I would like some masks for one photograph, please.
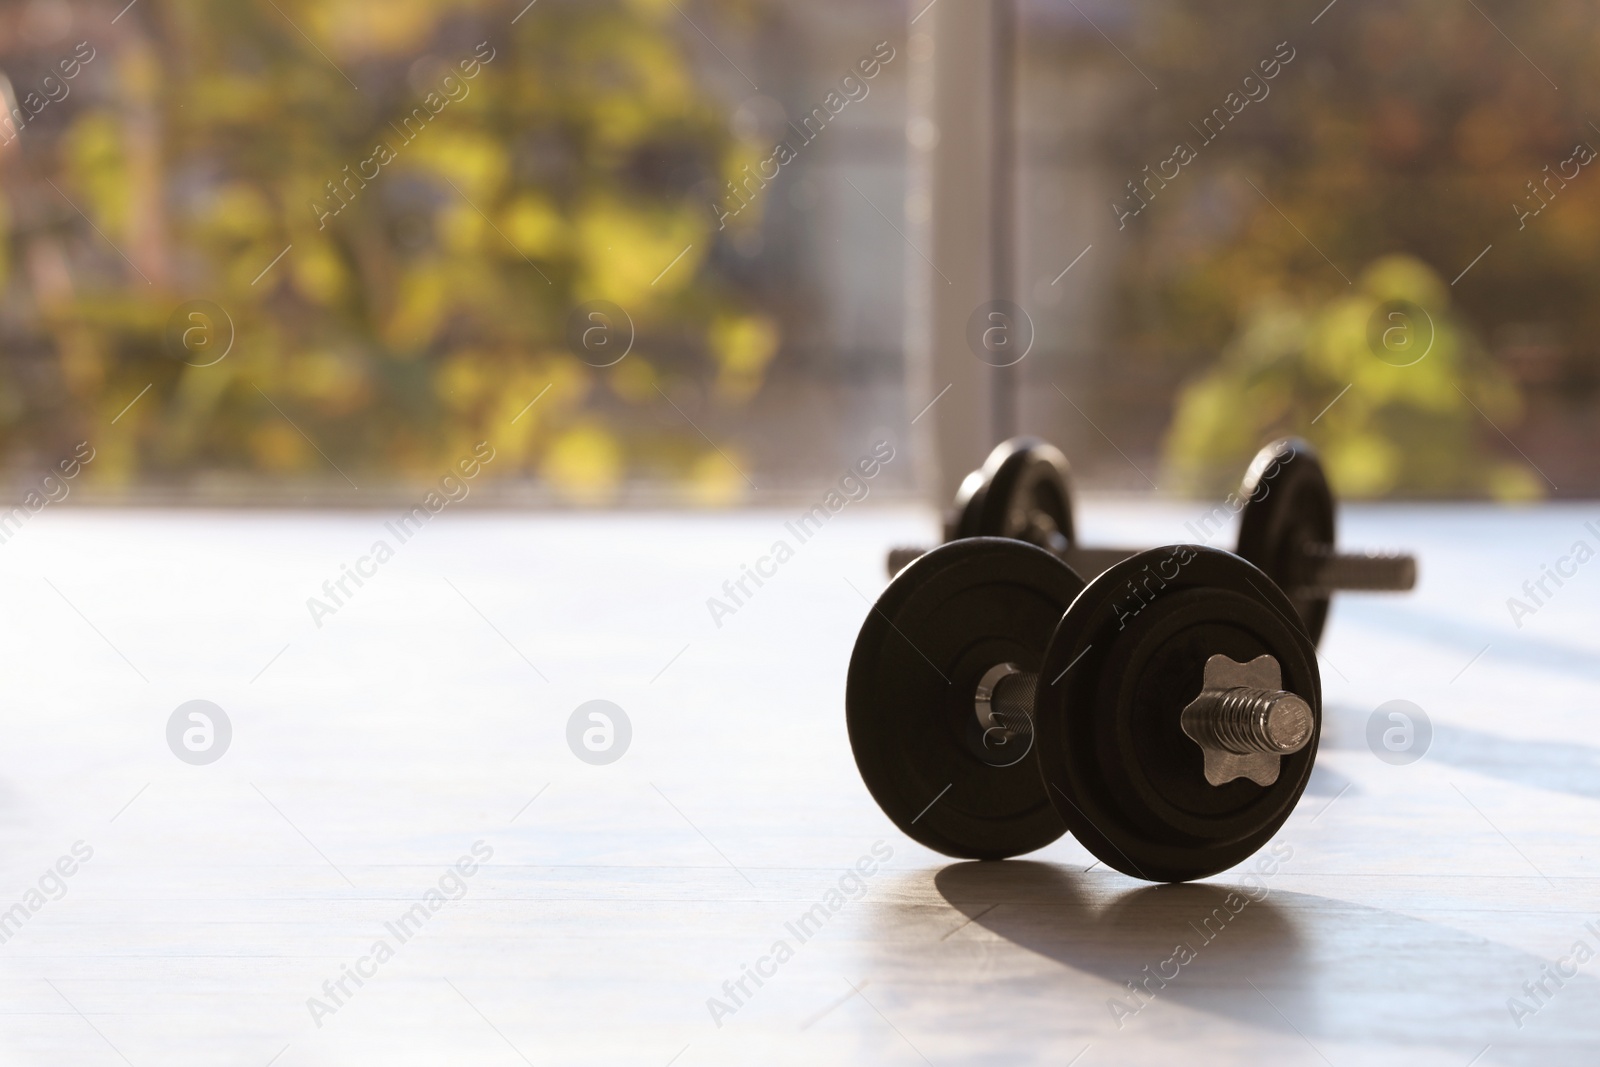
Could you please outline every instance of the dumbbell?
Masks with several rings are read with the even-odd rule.
[[[1236,553],[1258,566],[1287,594],[1313,643],[1320,641],[1332,594],[1337,591],[1407,591],[1416,585],[1416,561],[1410,554],[1340,553],[1335,548],[1336,501],[1312,446],[1302,440],[1288,437],[1261,448],[1250,465],[1237,495],[1229,498],[1229,506],[1241,515]],[[1054,446],[1030,437],[1003,442],[963,483],[946,530],[947,537],[1000,536],[1023,540],[1056,553],[1082,574],[1092,576],[1135,553],[1134,549],[1085,547],[1076,543],[1071,501],[1070,475],[1066,459]],[[891,575],[921,553],[921,549],[897,548],[888,554]],[[1200,520],[1207,536],[1216,524],[1220,506]]]
[[[846,698],[847,729],[857,766],[873,798],[903,833],[946,856],[999,860],[1044,847],[1068,830],[1107,866],[1149,881],[1183,881],[1235,866],[1265,844],[1288,817],[1311,776],[1321,722],[1321,690],[1314,646],[1294,620],[1291,600],[1258,568],[1232,553],[1193,545],[1146,550],[1114,564],[1087,585],[1059,556],[1015,539],[971,538],[949,542],[915,559],[889,583],[860,630],[850,662]]]
[[[981,467],[969,473],[960,484],[951,509],[945,514],[944,541],[981,536],[1014,538],[1049,548],[1054,533],[1069,547],[1075,540],[1069,464],[1063,454],[1052,445],[1035,437],[1016,437],[995,446]],[[887,561],[890,578],[928,549],[924,547],[897,547],[890,550]]]

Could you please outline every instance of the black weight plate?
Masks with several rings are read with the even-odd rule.
[[[1300,592],[1305,576],[1304,550],[1307,545],[1332,547],[1335,542],[1336,503],[1322,467],[1310,443],[1291,437],[1270,444],[1259,451],[1247,471],[1239,496],[1246,501],[1242,512],[1237,553],[1261,569],[1289,596],[1311,642],[1319,643],[1330,608],[1327,595],[1306,595]]]
[[[1035,511],[1049,515],[1069,546],[1075,542],[1069,463],[1059,449],[1035,437],[1014,437],[993,449],[982,468],[964,482],[957,500],[959,514],[954,535],[961,537],[1001,537],[1030,540],[1030,516]]]
[[[1037,758],[1050,793],[1070,831],[1103,862],[1125,873],[1154,881],[1182,881],[1213,874],[1241,862],[1269,840],[1299,801],[1314,762],[1321,719],[1321,690],[1314,648],[1301,630],[1288,600],[1264,574],[1236,555],[1193,545],[1141,552],[1097,577],[1067,610],[1047,649],[1036,708]],[[1282,759],[1278,781],[1266,788],[1240,778],[1216,788],[1204,780],[1202,751],[1179,727],[1181,711],[1201,690],[1205,662],[1216,653],[1244,663],[1266,653],[1279,660],[1284,686],[1311,704],[1315,725],[1311,744]]]
[[[1084,584],[1069,567],[1048,553],[1020,542],[982,537],[951,542],[918,558],[895,577],[868,615],[855,644],[847,681],[846,716],[852,749],[863,780],[880,807],[904,833],[933,850],[959,858],[999,859],[1038,849],[1059,838],[1065,828],[1047,796],[1030,750],[1023,749],[1004,766],[983,758],[983,737],[973,705],[977,683],[990,668],[1008,661],[1029,672],[1038,670],[1052,628]]]

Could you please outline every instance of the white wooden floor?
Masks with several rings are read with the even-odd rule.
[[[530,517],[447,511],[403,546],[382,525],[388,516],[47,510],[0,547],[0,716],[0,1063],[77,1065],[550,1064],[1399,1064],[1594,1064],[1600,1055],[1600,839],[1600,563],[1587,563],[1517,629],[1505,601],[1571,549],[1600,508],[1349,510],[1345,540],[1416,548],[1423,582],[1413,597],[1349,599],[1336,605],[1325,649],[1326,736],[1312,788],[1276,843],[1285,860],[1209,944],[1196,931],[1249,869],[1190,886],[1153,888],[1099,867],[1069,838],[1021,862],[957,865],[910,844],[879,814],[856,775],[842,721],[845,662],[890,544],[932,534],[933,515],[853,506],[808,543],[736,612],[714,626],[705,602],[786,533],[787,513]],[[1092,540],[1179,541],[1201,506],[1089,502],[1082,523]],[[1394,698],[1425,708],[1435,736],[1422,761],[1394,767],[1367,748],[1368,715]],[[211,765],[185,764],[167,746],[167,722],[179,705],[196,698],[220,705],[232,723],[231,747]],[[632,744],[615,763],[592,766],[568,749],[568,717],[593,699],[613,700],[631,719]],[[305,602],[382,537],[398,551],[318,629]],[[1126,988],[1148,968],[1178,975],[1140,1000]],[[803,942],[789,927],[820,902],[827,920]],[[403,942],[388,926],[422,902]],[[1187,965],[1167,963],[1179,941],[1196,951]]]

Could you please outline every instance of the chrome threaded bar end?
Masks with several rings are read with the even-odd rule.
[[[1205,664],[1200,693],[1180,712],[1179,727],[1202,750],[1204,779],[1212,786],[1221,786],[1243,777],[1261,786],[1270,786],[1277,782],[1283,758],[1304,750],[1315,739],[1317,719],[1309,700],[1283,688],[1281,667],[1275,658],[1265,654],[1243,664],[1219,653],[1210,657]]]
[[[1185,732],[1202,745],[1238,755],[1261,754],[1288,755],[1303,749],[1312,735],[1313,718],[1310,706],[1299,696],[1285,691],[1235,687],[1227,689],[1207,690],[1184,710],[1182,723]]]

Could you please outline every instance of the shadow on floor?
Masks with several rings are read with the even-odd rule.
[[[1359,792],[1348,777],[1322,763],[1313,764],[1312,772],[1304,793],[1314,796],[1333,798],[1347,791]]]
[[[1488,658],[1543,671],[1560,673],[1590,680],[1600,680],[1600,660],[1595,649],[1536,635],[1528,630],[1518,631],[1508,621],[1505,627],[1490,626],[1408,607],[1391,600],[1378,603],[1336,605],[1335,610],[1362,628],[1394,634],[1408,640],[1422,640],[1460,654],[1463,667],[1476,650],[1489,647]]]
[[[1015,945],[1114,984],[1103,992],[1103,1030],[1109,1043],[1148,1027],[1170,1039],[1173,1025],[1189,1025],[1161,1009],[1170,1004],[1275,1031],[1298,1034],[1313,1046],[1334,1040],[1460,1048],[1463,1064],[1492,1044],[1481,1064],[1580,1062],[1593,1054],[1593,1020],[1600,1017],[1600,984],[1585,967],[1518,1029],[1506,1004],[1547,963],[1534,955],[1445,926],[1361,905],[1271,888],[1263,899],[1244,902],[1249,886],[1206,883],[1152,886],[1107,895],[1105,874],[1086,874],[1038,862],[960,863],[939,870],[932,880],[938,893],[976,926]],[[1553,923],[1571,922],[1573,937],[1600,949],[1600,940],[1574,919],[1552,918]],[[1040,989],[1041,1011],[1060,991]],[[1130,981],[1145,991],[1137,996],[1126,987]]]
[[[1434,722],[1432,743],[1422,760],[1442,763],[1518,784],[1600,800],[1600,749],[1577,743],[1521,739],[1508,735]],[[1371,710],[1347,706],[1325,707],[1323,731],[1320,743],[1324,750],[1367,751],[1366,729]],[[1317,793],[1317,768],[1308,792]]]

